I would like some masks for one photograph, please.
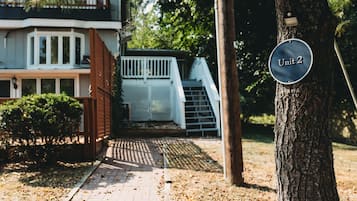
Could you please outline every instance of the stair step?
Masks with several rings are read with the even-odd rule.
[[[190,114],[205,113],[212,113],[212,111],[210,110],[195,110],[191,111],[185,111],[186,114]]]
[[[184,89],[184,92],[187,93],[204,93],[205,92],[204,88],[200,89],[196,88],[195,89],[189,88],[191,89]]]
[[[207,116],[203,115],[187,114],[186,115],[186,122],[193,122],[194,120],[201,121],[205,121],[202,119],[206,119],[206,121],[214,121],[217,119],[213,117],[212,114],[206,115]],[[212,116],[209,116],[210,115]]]
[[[206,107],[210,107],[210,105],[206,102],[187,102],[186,100],[185,104],[185,108],[193,108]]]
[[[182,81],[182,85],[185,89],[185,87],[202,87],[202,83],[200,81],[192,80],[184,80]]]
[[[209,103],[208,100],[186,100],[185,104],[186,103],[195,103],[204,102],[208,104]]]
[[[203,90],[201,91],[184,91],[185,95],[206,95],[206,94]]]
[[[206,104],[200,103],[202,104],[198,103],[195,103],[197,104],[190,102],[192,103],[189,103],[185,104],[185,109],[188,109],[189,111],[196,110],[204,110],[201,108],[207,108],[205,109],[211,110],[210,107],[210,105],[205,103]]]
[[[215,128],[190,128],[192,129],[188,128],[187,127],[186,132],[192,132],[207,131],[216,131],[219,129]]]
[[[207,99],[206,95],[186,95],[186,99],[193,100],[207,100]]]
[[[204,116],[192,117],[188,117],[185,119],[201,119],[205,118],[210,119],[214,119],[215,117],[211,115],[209,116]]]
[[[218,129],[216,128],[206,128],[204,129],[186,129],[186,133],[193,132],[198,132],[213,131],[218,131]]]
[[[213,119],[213,120],[215,119],[212,113],[210,111],[208,114],[208,112],[204,114],[200,113],[201,114],[197,113],[188,113],[184,114],[186,115],[186,120],[192,120],[197,118],[198,119]]]
[[[196,125],[186,126],[186,130],[197,129],[203,130],[204,129],[209,129],[216,128],[217,130],[216,125],[212,125],[214,124],[210,125]]]
[[[195,109],[195,108],[199,109],[197,108],[210,108],[210,105],[185,105],[185,108]]]
[[[192,123],[186,123],[186,126],[190,126],[205,125],[212,125],[216,126],[216,122],[196,122]]]
[[[206,104],[188,104],[190,105],[185,105],[185,109],[188,111],[196,111],[205,110],[209,110],[213,111],[210,109],[210,105]]]
[[[187,114],[186,114],[186,121],[189,122],[195,122],[193,121],[195,118],[202,117],[206,117],[203,115]],[[216,119],[210,118],[209,117],[207,121],[212,122]],[[204,122],[201,120],[197,120],[199,121],[195,121],[198,122]],[[209,115],[208,113],[207,116]]]

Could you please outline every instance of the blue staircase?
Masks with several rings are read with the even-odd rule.
[[[193,80],[187,80],[182,82],[186,100],[185,107],[186,131],[186,135],[202,134],[202,136],[214,133],[217,134],[216,119],[209,101],[206,91],[201,82]]]

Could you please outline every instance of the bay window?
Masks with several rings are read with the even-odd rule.
[[[58,66],[67,67],[72,67],[76,65],[80,65],[81,59],[83,57],[85,48],[84,43],[84,35],[80,33],[73,32],[48,32],[34,31],[28,35],[28,58],[27,62],[29,67],[39,68],[38,67],[44,68],[48,67],[49,68]]]

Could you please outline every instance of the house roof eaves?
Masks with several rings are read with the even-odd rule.
[[[0,75],[3,74],[15,74],[13,75],[22,74],[22,75],[29,74],[52,74],[56,75],[67,74],[88,74],[90,73],[90,69],[86,69],[88,68],[84,69],[0,69]]]
[[[82,20],[64,19],[55,19],[33,18],[26,18],[28,19],[20,20],[13,20],[5,19],[7,20],[0,19],[0,29],[13,29],[33,27],[45,27],[68,28],[82,28],[89,29],[87,28],[102,29],[110,29],[117,30],[122,28],[122,23],[118,21],[86,21]]]

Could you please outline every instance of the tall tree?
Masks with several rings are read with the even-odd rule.
[[[160,9],[157,3],[149,3],[147,0],[136,7],[133,12],[135,16],[133,21],[134,27],[135,25],[135,30],[133,34],[132,40],[128,42],[128,47],[131,48],[171,48],[170,45],[172,40],[172,36],[171,38],[160,29],[162,29],[159,24],[160,16]]]
[[[339,200],[336,185],[333,162],[332,146],[328,134],[328,118],[330,114],[333,85],[334,50],[333,45],[335,29],[337,21],[330,11],[328,4],[326,0],[275,0],[278,34],[277,38],[279,42],[288,38],[297,37],[306,41],[310,46],[314,54],[314,62],[309,75],[300,82],[292,85],[283,85],[278,83],[276,87],[275,107],[276,107],[275,141],[276,149],[275,153],[276,159],[276,166],[278,186],[277,185],[278,201],[284,201],[288,200],[293,201],[334,201]],[[298,18],[298,25],[295,27],[288,27],[284,22],[284,18],[288,17],[288,13]]]
[[[339,20],[339,24],[336,30],[336,39],[341,51],[342,56],[351,80],[354,89],[357,89],[357,68],[354,66],[357,62],[357,57],[356,53],[357,49],[357,2],[349,0],[329,0],[331,8]],[[336,68],[336,73],[335,78],[336,82],[335,87],[335,97],[333,102],[334,108],[334,112],[331,121],[331,128],[334,139],[341,141],[346,141],[349,143],[357,144],[357,127],[353,120],[357,117],[355,108],[349,91],[341,69],[337,63]]]
[[[274,88],[275,88],[273,80],[269,74],[269,71],[267,67],[267,61],[271,50],[274,48],[276,35],[274,0],[235,0],[235,14],[237,46],[237,62],[239,77],[241,104],[244,121],[247,121],[251,115],[259,115],[263,113],[274,114],[274,101],[273,101],[275,93]]]

